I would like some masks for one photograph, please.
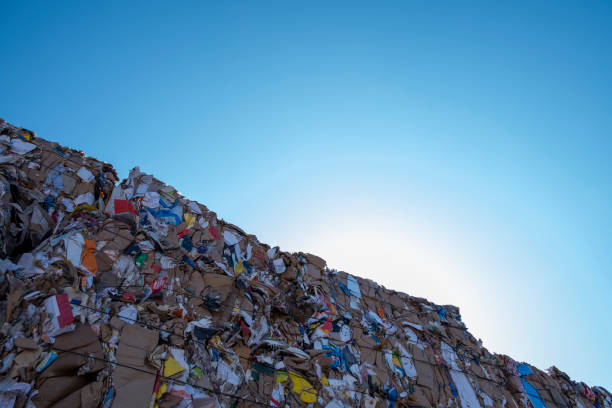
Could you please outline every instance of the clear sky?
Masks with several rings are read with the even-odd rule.
[[[505,353],[543,369],[555,364],[576,379],[612,388],[612,81],[612,2],[344,2],[155,2],[4,2],[0,6],[0,117],[115,165],[122,178],[136,164],[269,244],[320,254],[332,266],[438,303],[459,305],[469,329],[492,351]]]

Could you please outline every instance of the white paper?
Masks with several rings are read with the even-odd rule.
[[[222,382],[226,382],[235,386],[239,385],[241,381],[239,376],[234,373],[231,366],[227,364],[224,360],[219,360],[217,364],[217,378]]]
[[[399,345],[398,347],[399,349],[400,359],[405,372],[407,376],[413,379],[417,379],[417,371],[412,360],[412,356],[403,346]]]
[[[66,207],[66,211],[68,212],[72,212],[73,211],[75,206],[73,200],[68,198],[64,198],[66,197],[62,198],[60,202]]]
[[[225,241],[225,245],[232,246],[238,243],[242,240],[241,236],[235,232],[227,229],[223,231],[223,236]]]
[[[462,408],[481,408],[479,401],[469,381],[463,372],[461,372],[456,362],[457,357],[453,349],[449,345],[444,342],[441,342],[441,348],[444,360],[450,367],[449,372],[458,392]]]
[[[347,286],[352,296],[356,296],[359,300],[362,297],[359,285],[357,281],[354,276],[350,275],[348,275],[347,282]]]
[[[138,317],[138,312],[136,308],[134,306],[130,305],[121,310],[119,314],[119,318],[125,322],[130,324],[134,324],[137,321]]]
[[[420,331],[424,330],[423,329],[422,325],[414,323],[407,321],[403,321],[402,324],[404,325],[408,325]]]
[[[279,274],[283,273],[286,269],[286,267],[282,258],[277,258],[279,259],[275,259],[273,262],[274,269],[277,274]]]
[[[19,154],[24,154],[29,152],[35,149],[37,145],[30,143],[26,142],[20,139],[12,139],[11,142],[11,151],[12,151]]]
[[[146,192],[142,200],[142,206],[154,209],[158,209],[160,206],[160,195],[156,192]]]
[[[94,197],[93,193],[89,192],[82,194],[75,198],[74,203],[75,201],[75,205],[79,205],[85,203],[91,205],[92,205],[94,201]]]
[[[77,267],[81,265],[81,257],[83,249],[84,243],[84,239],[80,232],[71,236],[64,238],[64,243],[66,250],[66,258],[70,261],[73,266]]]
[[[193,201],[189,201],[188,206],[191,212],[199,215],[203,215],[201,210],[197,203]]]
[[[88,183],[94,180],[95,176],[89,170],[84,167],[82,167],[78,170],[77,174],[83,181]]]

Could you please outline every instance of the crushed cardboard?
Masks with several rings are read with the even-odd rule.
[[[329,268],[323,258],[307,253],[287,253],[259,242],[257,238],[228,223],[201,204],[185,199],[173,188],[136,168],[120,183],[112,166],[38,137],[32,132],[0,121],[0,283],[1,287],[0,316],[3,360],[0,369],[0,402],[3,406],[34,407],[285,407],[292,406],[343,407],[591,407],[612,408],[612,396],[607,390],[573,381],[555,366],[544,372],[503,355],[491,354],[467,330],[455,305],[436,305],[424,299],[389,290],[371,281]]]

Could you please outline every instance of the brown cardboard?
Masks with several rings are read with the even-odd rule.
[[[112,406],[118,408],[125,407],[148,407],[155,382],[155,370],[146,361],[147,354],[153,351],[158,341],[158,332],[146,329],[136,325],[126,324],[121,331],[121,337],[116,354],[118,365],[113,374],[113,380],[117,394]]]
[[[326,266],[326,261],[323,259],[315,255],[307,253],[305,253],[304,256],[307,259],[308,263],[312,264],[316,267],[320,269],[324,269]]]
[[[190,288],[194,291],[195,295],[196,296],[200,296],[201,292],[205,288],[206,284],[203,278],[202,279],[202,274],[198,271],[193,271],[188,282]]]
[[[103,383],[93,382],[81,388],[80,388],[63,398],[54,405],[54,407],[63,407],[86,408],[97,408],[102,398]]]
[[[234,285],[234,280],[231,276],[210,273],[202,274],[202,277],[204,284],[213,288],[219,293],[221,302],[225,301],[232,289]]]
[[[97,336],[88,325],[79,325],[75,331],[58,336],[55,340],[54,348],[56,348],[58,355],[57,359],[44,371],[40,375],[41,378],[69,375],[76,375],[80,367],[88,364],[88,359],[81,354],[94,356],[93,364],[88,371],[93,372],[101,370],[105,365],[103,361],[104,355]]]
[[[19,305],[22,292],[22,288],[17,288],[9,293],[7,297],[6,312],[6,319],[9,323],[13,318],[13,312],[15,308]]]
[[[73,191],[77,183],[77,180],[72,176],[67,174],[63,174],[62,176],[63,184],[64,187],[63,192],[68,195],[72,194]]]
[[[105,241],[106,243],[104,249],[117,250],[115,251],[121,252],[125,250],[133,240],[133,237],[130,231],[130,226],[122,222],[115,220],[109,220],[103,224],[102,228],[95,234],[94,239],[96,242]]]
[[[416,380],[418,384],[431,389],[435,388],[435,374],[433,369],[431,365],[418,360],[413,361],[413,362],[417,371],[418,375]]]
[[[37,408],[44,408],[53,406],[55,402],[59,401],[78,390],[88,385],[89,381],[86,377],[82,376],[68,375],[70,376],[60,376],[48,378],[39,385],[38,386],[39,394],[34,397]]]
[[[33,339],[21,337],[17,337],[14,341],[15,346],[25,349],[34,350],[38,349],[38,345],[37,344]]]

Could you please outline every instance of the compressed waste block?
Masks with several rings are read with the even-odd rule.
[[[554,366],[545,372],[504,355],[492,354],[468,331],[456,306],[433,304],[427,300],[390,290],[372,281],[330,268],[322,258],[308,253],[288,253],[260,242],[256,237],[223,220],[205,206],[180,195],[177,190],[135,167],[122,182],[111,165],[38,137],[33,132],[0,121],[0,336],[2,359],[0,366],[0,407],[197,407],[364,407],[514,407],[612,408],[612,395],[605,389],[574,381]]]

